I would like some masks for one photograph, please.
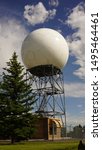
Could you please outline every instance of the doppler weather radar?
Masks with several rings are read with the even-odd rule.
[[[28,77],[29,75],[30,77],[30,83],[32,83],[34,97],[36,104],[35,102],[34,109],[34,113],[36,113],[43,117],[39,119],[39,125],[36,127],[39,129],[37,129],[39,133],[34,137],[40,139],[45,138],[43,139],[50,139],[60,139],[63,134],[62,132],[63,130],[65,134],[66,122],[66,116],[65,103],[64,86],[62,69],[65,65],[67,62],[69,54],[68,44],[67,43],[63,36],[58,32],[54,30],[47,28],[41,28],[32,32],[27,36],[23,42],[21,51],[22,59],[26,67]],[[64,128],[64,130],[61,129]]]
[[[22,48],[21,55],[22,53],[22,59],[25,65],[28,69],[35,67],[35,66],[44,65],[52,64],[52,65],[57,67],[59,68],[63,68],[67,61],[69,53],[68,48],[68,47],[67,43],[62,35],[56,31],[51,29],[46,28],[43,28],[36,30],[30,33],[26,38],[23,43]]]

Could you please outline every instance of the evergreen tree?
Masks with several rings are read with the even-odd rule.
[[[25,76],[27,74],[25,73],[24,72],[24,68],[17,60],[17,56],[15,52],[14,53],[12,57],[8,63],[7,61],[7,66],[4,70],[2,77],[2,81],[0,86],[0,132],[1,136],[3,136],[11,138],[11,142],[13,143],[16,141],[14,140],[19,140],[22,138],[29,138],[33,132],[34,130],[34,120],[35,120],[34,116],[30,113],[32,109],[32,106],[34,102],[34,98],[32,93],[32,89],[30,85],[28,83],[27,85],[27,80]]]

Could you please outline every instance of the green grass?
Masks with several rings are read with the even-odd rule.
[[[7,144],[1,144],[0,146],[0,150],[77,150],[78,144],[79,141],[74,141],[70,140],[72,141],[63,141],[63,142],[61,141],[57,142],[59,141],[53,142],[49,141],[45,142],[44,141],[40,142],[28,142],[18,143],[13,145]]]

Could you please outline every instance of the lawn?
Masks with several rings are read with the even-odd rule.
[[[39,142],[28,142],[18,143],[13,145],[7,144],[0,144],[0,150],[77,150],[78,145],[78,141],[74,141],[70,140],[72,141],[68,140],[70,141],[58,141],[60,142],[56,141],[52,142],[51,141],[43,142],[45,141]]]

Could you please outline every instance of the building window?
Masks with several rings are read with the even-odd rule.
[[[57,133],[57,127],[55,122],[53,122],[50,124],[49,131],[50,135],[54,135],[52,134],[56,135]]]

